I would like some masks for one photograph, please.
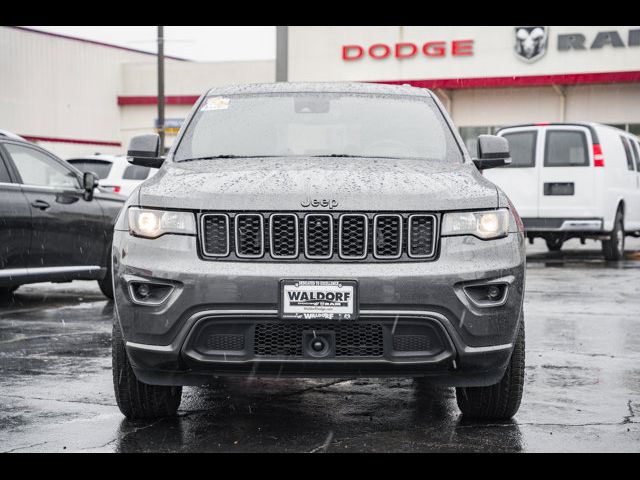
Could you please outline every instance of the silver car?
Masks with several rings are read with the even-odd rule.
[[[430,91],[406,86],[336,83],[280,83],[214,88],[199,98],[166,158],[159,158],[159,139],[155,134],[133,138],[129,152],[131,164],[159,168],[159,172],[132,192],[116,223],[113,245],[115,312],[113,336],[113,379],[118,406],[129,419],[173,415],[180,405],[182,386],[206,384],[217,376],[372,377],[407,376],[428,382],[457,387],[457,403],[465,416],[484,418],[511,418],[520,406],[524,369],[524,335],[523,304],[525,259],[522,221],[504,193],[480,174],[480,170],[510,163],[508,141],[491,135],[479,137],[478,158],[471,159],[444,108]]]

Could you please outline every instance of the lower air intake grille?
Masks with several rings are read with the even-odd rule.
[[[410,351],[414,352],[423,351],[428,351],[432,346],[431,337],[424,335],[394,335],[393,339],[394,349],[396,351]]]
[[[213,334],[207,337],[206,344],[207,350],[228,351],[240,351],[244,349],[244,335],[240,334]]]
[[[336,357],[382,357],[384,352],[383,341],[383,330],[381,325],[372,323],[322,323],[318,324],[291,322],[269,322],[255,325],[254,352],[257,356],[303,357],[303,332],[316,330],[334,332],[336,345],[335,346]]]

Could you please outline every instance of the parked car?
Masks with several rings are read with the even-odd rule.
[[[117,194],[128,197],[136,187],[149,177],[156,173],[156,170],[143,166],[129,164],[125,156],[116,156],[110,155],[96,154],[89,156],[79,157],[67,159],[67,161],[78,169],[83,172],[91,171],[97,174],[99,179],[99,184],[98,188],[102,191]]]
[[[31,143],[8,137],[0,137],[0,294],[8,295],[24,284],[43,282],[65,282],[73,280],[98,280],[102,292],[108,297],[113,296],[109,255],[115,219],[124,202],[122,197],[96,192],[97,178],[93,173],[82,173],[51,153]]]
[[[624,257],[625,235],[640,236],[640,144],[637,137],[622,130],[594,123],[556,123],[546,124],[511,126],[498,131],[497,135],[509,140],[513,162],[509,168],[487,172],[485,176],[504,190],[521,214],[528,239],[543,238],[551,251],[559,251],[566,240],[573,238],[602,240],[602,249],[606,260],[618,260]]]
[[[479,170],[509,163],[508,143],[500,137],[480,136],[479,159],[472,161],[444,108],[430,91],[404,86],[328,83],[279,83],[212,89],[198,101],[166,158],[160,158],[158,135],[134,137],[128,151],[133,164],[162,168],[129,198],[115,225],[113,251],[115,315],[113,330],[113,374],[116,399],[121,411],[130,419],[174,414],[180,403],[182,386],[208,383],[220,375],[327,377],[409,376],[456,387],[458,404],[467,417],[508,418],[517,412],[522,394],[524,367],[523,291],[525,268],[524,237],[518,215],[503,192],[479,174]]]
[[[27,141],[24,138],[12,132],[4,130],[0,130],[0,138],[2,138],[2,137],[15,139]]]

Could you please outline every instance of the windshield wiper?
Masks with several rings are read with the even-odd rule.
[[[177,162],[198,161],[203,160],[226,159],[230,159],[265,158],[272,158],[276,156],[272,155],[243,155],[225,154],[220,155],[208,156],[191,158],[179,160]]]
[[[323,155],[312,155],[309,157],[316,158],[356,158],[361,156],[346,154],[325,154]]]
[[[418,157],[400,157],[386,156],[364,155],[337,154],[326,154],[324,155],[312,155],[308,157],[313,158],[358,158],[381,159],[394,159],[398,160],[405,159],[421,159]]]

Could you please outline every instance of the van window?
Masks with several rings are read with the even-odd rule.
[[[582,132],[578,131],[571,131],[549,130],[546,135],[544,166],[553,167],[589,166],[589,160],[586,135]]]
[[[634,158],[635,160],[636,168],[640,173],[640,156],[638,148],[637,142],[636,142],[632,140],[628,140],[631,145]]]
[[[505,134],[504,138],[508,140],[510,148],[512,163],[508,166],[509,168],[528,167],[535,167],[535,151],[537,132],[533,131],[529,131],[527,132],[521,132]]]
[[[122,178],[126,180],[145,180],[149,173],[150,168],[142,166],[134,165],[129,165],[125,170]]]
[[[625,152],[628,170],[634,171],[633,159],[629,142],[625,137],[621,136],[620,137],[621,141],[623,145]]]

